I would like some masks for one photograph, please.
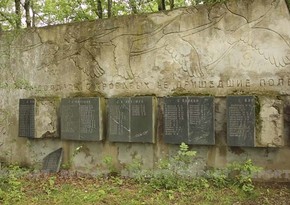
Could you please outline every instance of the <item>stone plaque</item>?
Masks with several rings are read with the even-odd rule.
[[[108,114],[109,126],[108,131],[109,139],[110,141],[127,142],[131,140],[129,140],[130,132],[130,121],[129,116],[130,102],[130,98],[109,98],[108,101]]]
[[[19,102],[19,136],[22,137],[26,137],[33,138],[36,136],[35,129],[35,118],[36,100],[34,99],[20,99]]]
[[[228,96],[227,99],[227,144],[230,146],[247,146],[252,147],[254,146],[255,132],[255,125],[256,121],[255,116],[255,96]]]
[[[49,173],[54,172],[58,172],[60,168],[61,163],[63,154],[63,150],[64,149],[60,148],[59,149],[47,155],[43,160],[43,162],[42,171],[49,172]]]
[[[100,98],[94,97],[96,98],[70,98],[62,99],[61,104],[61,139],[77,140],[92,141],[97,141],[102,140],[103,136],[102,129],[103,131],[102,122],[102,111],[101,107]]]
[[[108,124],[109,122],[108,132],[109,140],[113,142],[143,142],[154,143],[155,127],[155,98],[150,96],[143,96],[141,97],[132,97],[116,98],[112,98],[108,99]]]
[[[164,141],[167,143],[175,144],[179,144],[183,142],[187,143],[188,133],[187,112],[187,97],[167,97],[169,98],[164,98]]]
[[[183,142],[187,144],[192,144],[211,145],[215,143],[214,132],[214,106],[213,97],[205,96],[181,96],[179,97],[169,97],[164,99],[164,142],[172,144],[179,144]]]
[[[132,97],[131,100],[130,114],[131,122],[131,142],[153,142],[154,130],[154,122],[155,124],[154,115],[155,113],[153,112],[154,108],[153,102],[154,102],[152,97]]]
[[[188,100],[188,125],[189,123],[188,130],[188,144],[211,145],[215,144],[214,125],[214,98],[212,97],[205,97],[199,96],[201,97],[189,97]]]

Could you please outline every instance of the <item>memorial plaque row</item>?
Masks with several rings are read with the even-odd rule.
[[[183,142],[187,144],[208,145],[215,145],[215,134],[214,97],[208,96],[181,96],[177,97],[168,97],[164,98],[163,117],[163,123],[164,143],[179,144]],[[112,98],[108,99],[107,106],[107,133],[109,141],[114,142],[141,142],[154,143],[156,126],[156,98],[151,96],[143,96],[141,97],[132,97]],[[103,98],[95,97],[93,98],[70,98],[62,99],[60,107],[60,119],[61,124],[60,131],[62,139],[71,140],[96,141],[102,140],[104,135],[103,110]],[[254,96],[227,96],[227,142],[229,146],[254,146],[255,132],[255,100]],[[35,110],[36,104],[35,99],[21,99],[19,103],[19,136],[24,137],[35,137]]]

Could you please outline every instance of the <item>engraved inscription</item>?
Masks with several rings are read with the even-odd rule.
[[[170,143],[179,143],[188,141],[186,139],[188,127],[187,122],[187,106],[186,97],[172,97],[168,98],[164,98],[164,128],[165,142]]]
[[[96,141],[102,139],[101,129],[99,125],[100,124],[101,112],[99,104],[100,98],[70,98],[72,99],[66,98],[68,99],[62,99],[61,106],[61,135],[62,139],[79,140],[85,140]]]
[[[35,99],[20,99],[19,102],[19,136],[22,137],[27,137],[34,138],[35,136],[35,106],[36,104]]]
[[[108,132],[110,141],[119,142],[147,142],[151,143],[154,142],[154,108],[153,110],[154,102],[154,98],[150,96],[146,96],[142,97],[132,97],[116,98],[112,98],[108,99],[108,112],[109,128]]]
[[[78,110],[79,100],[77,99],[62,99],[61,104],[61,138],[64,139],[78,139],[79,125],[79,114]]]
[[[110,141],[120,141],[118,142],[126,141],[124,142],[129,141],[130,128],[129,121],[129,108],[130,104],[129,101],[131,101],[127,98],[110,98],[109,100],[108,98],[108,103],[109,123],[109,137]]]
[[[80,105],[80,132],[83,133],[92,133],[95,131],[96,127],[96,120],[94,116],[95,116],[96,112],[93,105],[89,104],[85,105]]]
[[[164,139],[166,143],[177,144],[184,142],[188,144],[215,144],[214,134],[213,97],[197,96],[185,96],[183,97],[170,97],[164,99]]]
[[[189,144],[213,144],[215,143],[214,132],[214,108],[213,97],[193,97],[188,99],[189,130],[188,138]]]
[[[131,120],[131,141],[134,142],[154,142],[154,115],[153,108],[154,98],[149,96],[145,96],[147,97],[137,97],[131,98],[131,110],[130,108],[131,114],[130,118]]]
[[[254,146],[255,126],[255,100],[254,96],[228,96],[227,99],[227,137],[228,145],[233,146]]]
[[[100,138],[99,127],[100,116],[99,115],[99,99],[97,98],[84,98],[80,100],[79,108],[80,118],[80,139],[90,140],[94,140],[95,139],[97,135],[99,139]]]

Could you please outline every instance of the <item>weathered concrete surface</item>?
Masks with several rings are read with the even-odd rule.
[[[269,98],[271,97],[261,97],[259,98],[260,106],[259,114],[256,125],[258,132],[256,143],[256,146],[269,147],[275,147],[284,146],[284,132],[283,134],[284,128],[283,108],[283,104],[282,100],[274,99]]]
[[[285,2],[281,0],[229,1],[228,3],[211,7],[202,6],[175,10],[170,12],[136,16],[130,16],[111,19],[32,29],[0,34],[0,69],[1,73],[0,90],[0,160],[33,165],[38,165],[47,154],[60,147],[64,147],[64,161],[73,168],[89,172],[101,172],[104,157],[111,156],[116,167],[122,169],[136,157],[140,157],[144,167],[151,168],[162,157],[175,151],[179,147],[164,144],[162,132],[162,101],[160,97],[156,144],[137,144],[98,142],[84,142],[62,141],[58,139],[27,139],[18,137],[18,103],[20,98],[38,98],[37,137],[59,137],[58,103],[57,99],[76,96],[97,96],[110,97],[144,95],[155,95],[159,97],[170,95],[194,94],[215,96],[216,146],[194,146],[190,148],[198,150],[203,163],[198,169],[207,166],[223,167],[226,163],[236,160],[240,161],[251,157],[255,163],[269,169],[290,170],[290,164],[288,158],[290,154],[289,142],[290,96],[290,17]],[[226,110],[225,95],[241,94],[254,95],[261,99],[260,120],[261,129],[257,129],[260,148],[231,148],[226,146]],[[282,148],[262,148],[266,146],[277,146]]]

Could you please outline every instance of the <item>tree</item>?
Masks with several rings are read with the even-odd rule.
[[[172,10],[174,7],[174,0],[170,0],[170,9]]]
[[[108,14],[107,13],[109,19],[112,15],[112,0],[108,0],[107,6]]]
[[[6,30],[17,29],[21,28],[59,24],[89,20],[108,18],[114,16],[144,13],[166,10],[203,3],[209,4],[226,2],[228,0],[68,0],[70,1],[64,0],[0,0],[0,25],[1,29]],[[290,8],[290,0],[286,0],[288,8]]]
[[[15,13],[16,15],[15,20],[16,24],[16,28],[20,28],[21,26],[21,10],[20,8],[21,4],[20,0],[15,0]]]
[[[1,0],[0,3],[0,21],[1,29],[3,30],[7,30],[16,29],[16,19],[15,6],[15,2],[11,0]]]
[[[166,10],[165,4],[165,0],[158,0],[158,9],[159,11]]]
[[[103,15],[102,4],[101,0],[97,0],[97,14],[100,19],[102,19]]]
[[[26,27],[29,28],[32,26],[31,23],[30,8],[31,8],[30,1],[31,0],[25,0],[24,6],[25,14],[26,23]]]
[[[132,13],[137,14],[138,13],[137,9],[136,2],[135,0],[129,0],[129,4],[131,8],[132,12]]]

